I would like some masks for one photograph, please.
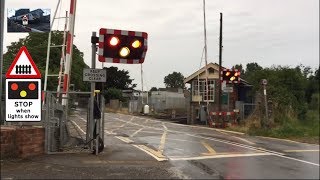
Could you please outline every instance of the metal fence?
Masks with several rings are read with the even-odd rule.
[[[85,150],[90,145],[87,143],[92,137],[87,132],[89,127],[93,128],[94,125],[88,126],[89,112],[90,92],[69,92],[68,103],[68,107],[61,105],[62,97],[57,95],[57,92],[51,92],[47,91],[49,92],[45,92],[45,102],[43,105],[43,116],[42,121],[45,128],[45,149],[48,154],[57,152],[62,151],[72,151]]]

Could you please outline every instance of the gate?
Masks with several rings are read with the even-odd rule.
[[[93,132],[93,130],[89,131],[89,127],[94,127],[92,124],[88,126],[89,112],[90,92],[69,92],[68,107],[61,105],[62,98],[61,96],[57,97],[57,92],[46,91],[45,94],[45,101],[42,108],[43,124],[45,128],[45,151],[49,154],[59,152],[66,152],[89,151],[90,144],[88,143],[93,136],[86,132]]]

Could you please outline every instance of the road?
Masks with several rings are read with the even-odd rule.
[[[201,179],[217,178],[222,179],[301,179],[319,179],[319,145],[314,145],[285,140],[262,137],[253,137],[233,132],[204,127],[184,125],[162,120],[152,119],[148,117],[125,115],[121,114],[105,113],[105,141],[108,142],[109,138],[113,137],[128,145],[135,147],[136,150],[144,153],[145,157],[152,157],[154,162],[163,163],[169,163],[182,178]],[[86,114],[82,113],[79,110],[74,116],[72,120],[84,134]]]

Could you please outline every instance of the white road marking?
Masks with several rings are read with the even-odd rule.
[[[83,134],[85,134],[87,133],[83,130],[82,129],[79,125],[72,120],[71,119],[71,123],[75,125]]]
[[[164,134],[162,132],[148,131],[142,130],[144,131],[140,131],[144,133],[158,134]]]
[[[158,161],[164,161],[168,160],[167,158],[158,152],[153,150],[153,149],[146,147],[148,146],[142,145],[132,145],[135,147],[143,151],[148,154],[154,158]]]
[[[232,137],[240,140],[248,143],[249,144],[253,145],[256,144],[252,142],[243,138],[238,137],[234,136],[232,136]]]
[[[162,138],[161,136],[160,144],[158,149],[162,154],[164,149],[167,133],[166,129],[163,133]]]
[[[204,141],[201,141],[201,144],[209,151],[205,153],[201,153],[204,155],[209,156],[207,155],[212,155],[216,154],[216,152],[209,144]]]
[[[284,150],[284,152],[319,152],[319,148],[318,150]]]
[[[109,134],[110,135],[115,135],[117,134],[110,131],[106,130],[105,129],[105,133]]]
[[[168,129],[163,122],[162,125],[165,131],[169,130]]]
[[[273,155],[270,153],[251,153],[249,154],[234,154],[218,155],[206,156],[190,157],[184,157],[178,158],[180,157],[175,157],[171,158],[169,157],[168,156],[169,160],[173,161],[188,160],[198,160],[207,159],[222,158],[239,157],[245,157],[256,156]]]
[[[115,136],[116,138],[126,143],[130,143],[135,142],[130,139],[126,137],[119,136]]]
[[[297,161],[312,165],[319,166],[319,164],[313,163],[311,162],[298,159],[285,156],[283,153],[281,153],[269,150],[264,150],[260,148],[257,148],[249,145],[239,144],[241,143],[236,143],[224,140],[220,140],[215,138],[209,138],[196,135],[190,134],[183,132],[178,131],[168,130],[168,132],[172,132],[177,133],[188,135],[194,137],[205,139],[206,139],[223,143],[240,147],[253,150],[262,152],[266,153],[280,157]],[[135,124],[133,125],[141,126],[147,128],[155,129],[159,130],[159,128],[153,128],[155,127],[141,125],[134,123],[130,122],[130,124]],[[120,121],[124,121],[118,118],[116,119],[119,119]],[[204,128],[202,127],[197,127],[200,128]],[[255,154],[257,154],[256,152]],[[201,158],[203,158],[202,156]]]
[[[136,135],[136,134],[143,130],[143,128],[140,128],[140,129],[136,131],[132,134],[129,136],[132,137]]]
[[[238,137],[230,135],[230,134],[223,132],[218,130],[219,133],[227,135],[233,138],[238,139],[242,141],[247,142],[249,144],[253,145],[256,144],[243,138]]]

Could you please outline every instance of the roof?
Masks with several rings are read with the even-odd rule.
[[[193,79],[197,77],[199,75],[205,72],[206,68],[206,66],[203,67],[189,76],[184,79],[184,83],[188,83]],[[218,71],[219,71],[219,65],[216,63],[211,63],[207,64],[208,69],[212,68]]]
[[[205,72],[206,68],[206,66],[203,67],[189,76],[184,79],[184,83],[187,84],[185,83],[189,83],[195,78],[197,78],[197,76]],[[219,72],[219,65],[216,63],[211,63],[207,64],[208,69],[212,68],[213,69]],[[245,85],[246,86],[253,86],[250,83],[245,80],[241,78],[240,79],[241,84]],[[222,68],[224,69],[223,65]]]

